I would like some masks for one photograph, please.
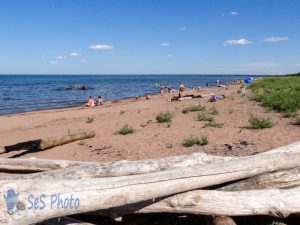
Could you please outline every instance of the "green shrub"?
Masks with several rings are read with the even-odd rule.
[[[135,132],[135,129],[131,127],[127,124],[125,124],[120,130],[115,133],[116,134],[124,135],[131,134]]]
[[[157,115],[156,119],[158,123],[171,123],[172,121],[172,114],[168,111],[164,112],[162,112]]]
[[[190,112],[203,111],[205,110],[205,106],[203,106],[199,104],[197,105],[191,106],[183,108],[182,111],[183,114],[186,114]]]
[[[191,146],[198,145],[203,146],[208,144],[208,138],[206,136],[202,136],[200,139],[197,137],[191,137],[184,139],[182,145],[185,147],[193,147]]]
[[[219,113],[217,109],[213,106],[213,108],[212,106],[209,110],[211,115],[218,115]]]
[[[86,123],[93,123],[95,119],[95,117],[93,116],[88,117],[86,119]]]
[[[275,77],[263,79],[253,83],[249,87],[254,93],[253,99],[256,101],[261,102],[263,106],[284,113],[284,116],[291,117],[296,116],[297,112],[300,108],[300,76],[285,76],[283,77]]]
[[[204,128],[209,127],[221,128],[225,125],[222,123],[220,123],[212,121],[213,122],[209,122],[204,125]]]
[[[261,129],[270,128],[274,126],[274,124],[271,120],[270,118],[264,118],[255,116],[251,116],[248,122],[249,122],[249,128],[254,129]]]
[[[203,113],[199,113],[197,116],[197,120],[200,121],[204,121],[213,122],[214,120],[214,118],[210,115]]]

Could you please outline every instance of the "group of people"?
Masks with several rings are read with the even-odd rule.
[[[87,107],[91,107],[103,105],[104,104],[104,100],[103,100],[102,96],[98,96],[98,99],[96,101],[91,97],[93,96],[90,96],[88,101],[86,105]]]

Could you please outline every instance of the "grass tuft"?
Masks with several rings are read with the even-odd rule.
[[[115,133],[116,134],[124,135],[131,134],[135,132],[135,129],[131,127],[127,124],[125,124],[120,130]]]
[[[95,119],[95,117],[94,116],[90,116],[86,118],[86,123],[93,123]]]
[[[274,124],[271,120],[270,118],[264,118],[255,116],[251,116],[249,120],[248,119],[249,124],[249,128],[254,129],[261,129],[270,128],[274,126]]]
[[[213,106],[213,108],[212,106],[209,110],[211,115],[219,115],[219,113],[217,109]]]
[[[156,118],[157,122],[160,123],[171,123],[172,121],[172,114],[168,111],[164,112],[162,112],[157,115]]]
[[[182,111],[183,114],[186,114],[190,112],[203,111],[206,109],[205,106],[203,106],[199,104],[197,105],[191,106],[183,108]]]
[[[210,127],[221,128],[225,125],[222,123],[220,123],[212,121],[213,122],[209,122],[204,125],[203,128]]]
[[[204,121],[213,122],[214,120],[214,118],[212,116],[202,112],[203,113],[199,113],[197,116],[197,120],[200,121]]]
[[[185,147],[191,147],[195,145],[198,145],[203,146],[208,144],[208,138],[205,136],[200,137],[202,138],[194,137],[191,136],[191,137],[184,139],[182,145]]]

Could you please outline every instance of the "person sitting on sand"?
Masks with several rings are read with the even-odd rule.
[[[98,98],[96,102],[96,105],[99,106],[104,104],[104,100],[103,100],[102,96],[98,96]]]
[[[85,105],[88,107],[94,107],[95,103],[92,97],[93,96],[90,96],[87,104]]]
[[[181,98],[184,90],[185,88],[183,84],[184,83],[180,83],[179,88],[179,98]]]

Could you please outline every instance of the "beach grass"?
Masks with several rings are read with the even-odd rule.
[[[213,115],[219,115],[219,113],[217,109],[213,106],[209,109],[210,114]]]
[[[121,129],[118,131],[114,133],[116,134],[125,135],[134,133],[135,131],[136,130],[127,124],[126,124],[124,125],[123,125]]]
[[[203,111],[206,109],[205,106],[203,106],[200,104],[196,105],[183,108],[182,111],[183,114],[186,114],[190,112]]]
[[[225,125],[223,123],[219,123],[214,121],[210,122],[209,122],[204,125],[203,128],[210,127],[221,128]]]
[[[255,82],[248,87],[248,88],[252,90],[254,94],[253,99],[256,101],[261,102],[263,106],[283,113],[287,117],[292,117],[296,116],[300,107],[300,76],[286,76],[282,77],[278,77],[266,78]]]
[[[270,118],[266,118],[255,116],[252,115],[248,121],[249,123],[249,128],[254,129],[261,129],[270,128],[274,126],[274,123],[272,122]]]
[[[214,120],[214,119],[211,115],[201,112],[203,113],[199,113],[197,116],[197,120],[200,121],[204,121],[213,122]]]
[[[171,123],[172,121],[172,114],[168,111],[164,112],[160,112],[156,117],[157,122],[160,123]]]
[[[205,136],[200,137],[202,138],[194,137],[191,136],[191,137],[184,139],[182,145],[185,147],[191,147],[195,145],[198,145],[203,146],[208,144],[208,138]]]
[[[95,117],[94,116],[90,116],[86,118],[86,123],[93,123],[95,119]]]

